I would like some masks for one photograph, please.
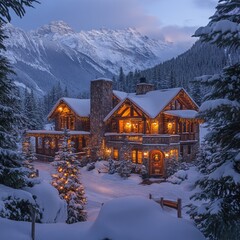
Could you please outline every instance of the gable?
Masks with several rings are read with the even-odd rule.
[[[130,117],[132,118],[136,117],[141,117],[142,118],[145,114],[145,116],[147,115],[132,102],[128,99],[126,99],[122,101],[105,117],[104,121],[106,121],[110,118],[115,117],[119,117],[126,118]]]
[[[71,110],[73,113],[79,117],[89,117],[90,113],[90,99],[85,99],[67,98],[62,98],[58,100],[58,101],[54,106],[48,116],[49,119],[53,118],[53,117],[57,112],[62,111],[61,109],[62,105],[65,105],[66,107],[65,111],[66,110],[67,112],[67,109]]]
[[[127,97],[114,107],[112,111],[105,117],[104,121],[107,121],[119,108],[125,101],[128,101],[132,103],[138,109],[144,114],[150,118],[155,118],[180,91],[183,88],[174,88],[172,89],[165,89],[152,91],[145,93],[147,94],[136,95],[136,93],[131,93],[127,94]]]
[[[174,110],[196,110],[196,112],[199,108],[197,104],[195,102],[187,93],[184,89],[181,89],[181,90],[167,105],[163,110],[163,111]]]

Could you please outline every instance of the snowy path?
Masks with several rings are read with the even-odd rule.
[[[95,169],[91,171],[87,171],[85,167],[81,171],[81,180],[84,185],[87,199],[88,199],[87,207],[88,217],[88,221],[94,221],[98,215],[98,214],[103,202],[104,203],[114,198],[126,196],[142,196],[148,198],[150,192],[155,197],[163,197],[169,199],[175,200],[181,197],[183,206],[189,204],[190,201],[189,198],[193,193],[193,185],[195,181],[198,177],[198,174],[194,168],[190,168],[188,171],[188,179],[183,182],[179,185],[166,182],[158,184],[156,183],[149,185],[144,185],[140,184],[141,179],[138,175],[134,174],[129,178],[125,180],[121,178],[116,174],[112,175],[104,173],[100,173]],[[35,162],[35,168],[39,169],[40,177],[47,181],[51,181],[51,175],[54,171],[53,166],[49,163]],[[176,211],[171,209],[165,208],[165,211],[168,211],[170,215],[176,216]],[[185,210],[183,207],[183,217],[188,218],[185,212]],[[101,162],[96,165],[99,167],[103,164]]]

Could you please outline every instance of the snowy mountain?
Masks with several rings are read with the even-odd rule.
[[[172,47],[171,43],[154,40],[142,35],[136,30],[131,28],[123,30],[109,30],[105,29],[76,32],[65,23],[61,21],[53,22],[34,31],[26,32],[9,24],[5,26],[5,32],[9,38],[6,40],[7,56],[11,61],[17,74],[14,78],[18,85],[25,85],[33,89],[41,95],[48,90],[59,81],[64,85],[66,85],[73,95],[88,89],[90,80],[99,77],[108,77],[112,78],[113,74],[118,74],[119,68],[122,66],[125,72],[132,70],[149,68],[164,60],[167,54]]]

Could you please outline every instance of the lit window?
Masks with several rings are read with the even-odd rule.
[[[151,133],[154,134],[158,134],[158,128],[159,126],[157,122],[153,122],[151,125]]]
[[[142,164],[142,160],[143,156],[142,151],[140,151],[136,149],[134,150],[132,150],[132,161],[133,163]]]
[[[114,148],[113,151],[113,156],[114,160],[118,160],[119,155],[118,150],[119,149]]]

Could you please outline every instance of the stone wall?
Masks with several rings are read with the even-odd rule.
[[[112,86],[112,82],[111,80],[103,79],[99,79],[91,81],[91,87],[90,91],[91,95],[90,126],[91,139],[90,144],[91,150],[92,148],[91,157],[94,159],[101,158],[102,152],[101,152],[104,147],[104,140],[105,126],[103,120],[112,109],[112,90],[113,92]]]
[[[153,84],[145,83],[139,83],[138,85],[137,83],[136,90],[136,94],[139,95],[141,94],[145,94],[150,91],[153,91],[155,87],[154,86]]]

